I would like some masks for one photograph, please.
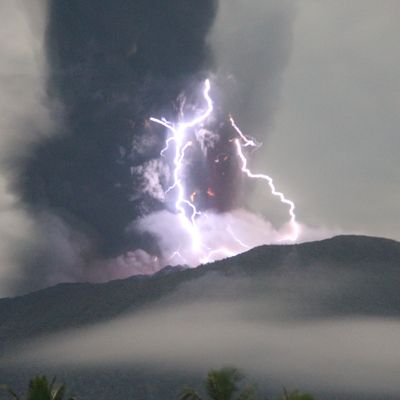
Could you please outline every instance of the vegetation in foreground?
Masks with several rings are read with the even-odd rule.
[[[237,368],[226,367],[219,369],[213,369],[208,372],[204,385],[205,392],[209,400],[257,400],[258,398],[254,385],[249,384],[243,385],[243,381],[244,377]],[[50,383],[46,376],[38,376],[30,380],[25,398],[22,398],[15,393],[8,385],[0,385],[0,389],[5,390],[15,400],[64,400],[66,389],[65,385],[56,385],[56,377]],[[312,395],[295,391],[289,393],[285,388],[283,394],[278,400],[316,400]],[[194,388],[186,387],[180,393],[178,400],[203,400],[199,393]],[[75,400],[75,397],[69,397],[68,400]]]
[[[25,398],[27,400],[63,400],[65,395],[66,389],[65,385],[56,385],[56,378],[53,378],[51,382],[49,382],[46,376],[38,376],[30,380]],[[11,397],[15,400],[22,400],[22,398],[15,393],[8,385],[0,385],[0,388],[8,392]],[[67,400],[75,400],[72,396]]]
[[[206,394],[210,400],[257,400],[258,398],[254,385],[245,385],[243,388],[242,382],[244,377],[237,368],[227,367],[225,368],[217,369],[213,369],[208,372],[204,385]],[[284,393],[278,400],[316,400],[312,395],[295,391],[289,392],[284,388]],[[179,396],[178,400],[202,400],[202,398],[194,388],[187,387],[182,390]]]

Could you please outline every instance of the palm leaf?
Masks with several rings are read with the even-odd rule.
[[[19,396],[7,385],[0,385],[0,389],[3,390],[7,391],[15,400],[20,400]]]
[[[208,396],[213,400],[228,400],[232,399],[233,394],[238,390],[237,384],[242,378],[242,374],[235,368],[228,367],[217,370],[212,370],[208,373],[205,385]]]
[[[51,394],[49,384],[47,379],[46,376],[37,376],[30,381],[28,391],[27,400],[51,400]]]
[[[62,385],[57,389],[52,392],[52,397],[51,395],[52,400],[62,400],[64,396],[66,389],[65,385]]]
[[[54,376],[50,384],[49,388],[49,392],[51,393],[53,392],[53,388],[56,381],[56,376]]]
[[[181,392],[178,398],[180,400],[201,400],[201,398],[197,392],[194,389],[190,388],[184,388]]]

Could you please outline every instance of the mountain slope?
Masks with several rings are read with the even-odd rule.
[[[233,311],[242,313],[239,325],[231,325],[246,332],[253,323],[269,326],[277,321],[289,325],[282,335],[309,321],[316,321],[317,325],[310,323],[310,334],[320,322],[337,320],[347,321],[388,317],[397,321],[400,316],[400,243],[392,240],[360,236],[339,236],[326,240],[295,245],[275,245],[258,247],[232,258],[187,270],[168,268],[153,276],[142,276],[100,284],[62,284],[20,297],[0,299],[0,350],[5,359],[12,355],[16,345],[29,343],[29,340],[65,332],[72,342],[80,337],[73,333],[76,328],[84,328],[89,332],[94,327],[108,325],[125,318],[133,318],[130,325],[116,325],[115,330],[107,331],[110,336],[99,348],[119,342],[119,329],[129,329],[141,340],[141,328],[149,323],[136,316],[151,315],[150,329],[173,329],[176,324],[178,332],[181,321],[194,321],[194,337],[204,324],[206,337],[214,323],[217,327],[220,319],[228,318]],[[65,378],[84,399],[106,399],[115,396],[110,387],[118,388],[118,397],[174,399],[179,386],[201,379],[198,373],[189,369],[180,372],[171,365],[147,369],[146,365],[105,365],[81,370],[59,367],[8,368],[0,364],[0,372],[7,381],[20,387],[30,374],[46,371],[57,371],[57,375]],[[342,398],[357,398],[357,393],[346,389]],[[337,390],[328,392],[341,398]],[[247,334],[238,341],[246,340]],[[189,314],[184,308],[189,306]],[[217,366],[207,364],[207,368]],[[361,398],[369,398],[362,393]]]
[[[99,284],[80,283],[62,284],[23,296],[15,298],[0,299],[0,338],[3,343],[61,330],[93,323],[112,318],[155,301],[172,292],[181,284],[198,279],[207,274],[213,272],[232,277],[240,277],[249,276],[255,279],[275,271],[291,276],[295,274],[305,274],[312,279],[312,274],[318,275],[326,273],[338,275],[349,273],[360,274],[351,286],[350,291],[342,294],[349,298],[341,307],[337,307],[337,312],[348,312],[391,315],[400,315],[400,299],[397,292],[400,285],[400,243],[386,239],[358,236],[338,236],[331,239],[295,245],[277,245],[261,246],[234,257],[189,270],[177,270],[166,274],[160,273],[153,276],[141,276]]]

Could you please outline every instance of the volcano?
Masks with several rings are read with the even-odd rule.
[[[234,310],[242,310],[240,329],[264,321],[267,327],[276,321],[289,332],[297,324],[323,324],[327,321],[362,321],[382,320],[396,322],[400,319],[400,298],[398,292],[400,281],[400,243],[392,240],[362,236],[346,235],[320,241],[291,245],[268,245],[255,248],[237,256],[191,269],[183,267],[168,267],[151,276],[138,276],[101,284],[77,283],[63,284],[15,298],[0,299],[0,337],[2,361],[0,365],[1,379],[21,392],[30,376],[39,373],[56,374],[82,399],[106,399],[118,396],[153,399],[173,399],[184,384],[200,382],[205,370],[217,366],[211,356],[209,365],[202,359],[200,367],[192,369],[186,359],[177,363],[165,356],[159,342],[154,342],[155,353],[163,361],[152,364],[152,357],[145,361],[141,352],[146,345],[140,342],[141,334],[137,328],[146,329],[146,315],[153,310],[158,310],[152,326],[157,331],[157,317],[166,328],[165,335],[188,317],[202,319],[200,326],[204,326],[204,332],[197,333],[195,343],[202,343],[202,334],[209,341],[207,330],[219,325],[214,317],[208,318],[202,307],[206,303],[211,316],[217,308],[225,319]],[[86,365],[86,352],[73,364],[67,354],[69,343],[73,352],[77,338],[95,335],[96,327],[132,318],[131,330],[133,340],[127,352],[138,346],[136,356],[119,362],[117,357],[110,360],[96,356]],[[315,383],[311,378],[305,380],[308,389],[321,396],[334,395],[338,398],[376,398],[375,394],[353,385],[324,386],[317,377]],[[276,382],[276,373],[269,374],[271,360],[265,359],[265,374],[260,386],[272,391],[286,382]],[[120,329],[110,330],[104,346],[119,343]],[[65,354],[46,349],[46,343],[54,343],[62,337]],[[319,366],[305,363],[304,369],[318,370]],[[396,394],[389,388],[384,398],[390,398]],[[181,310],[188,305],[193,306],[189,314]],[[164,316],[174,315],[173,319],[165,324]],[[219,343],[218,329],[215,327],[215,342]],[[265,338],[269,338],[272,333],[265,327]],[[166,347],[176,346],[184,352],[173,340]],[[196,356],[191,354],[193,366],[197,363]],[[248,350],[250,359],[254,350],[250,346]],[[233,341],[234,350],[242,345]],[[47,355],[40,357],[42,347]],[[392,342],[394,351],[399,348]],[[23,362],[25,354],[30,356]],[[294,358],[293,365],[299,362]],[[304,382],[299,378],[295,382]],[[238,355],[238,362],[243,361]]]

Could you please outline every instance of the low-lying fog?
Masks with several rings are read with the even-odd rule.
[[[354,281],[355,276],[340,277],[340,282],[328,273],[323,279],[317,272],[312,281],[309,274],[302,277],[294,273],[289,276],[277,275],[266,280],[229,278],[212,273],[198,280],[182,285],[179,290],[156,303],[120,318],[93,326],[70,331],[25,344],[24,349],[10,363],[35,363],[60,366],[139,365],[165,370],[201,372],[209,368],[230,365],[238,366],[254,379],[263,378],[281,386],[366,393],[400,394],[400,386],[398,382],[400,366],[400,320],[350,315],[338,317],[333,314],[315,317],[327,294],[336,296],[340,302],[340,293]]]

